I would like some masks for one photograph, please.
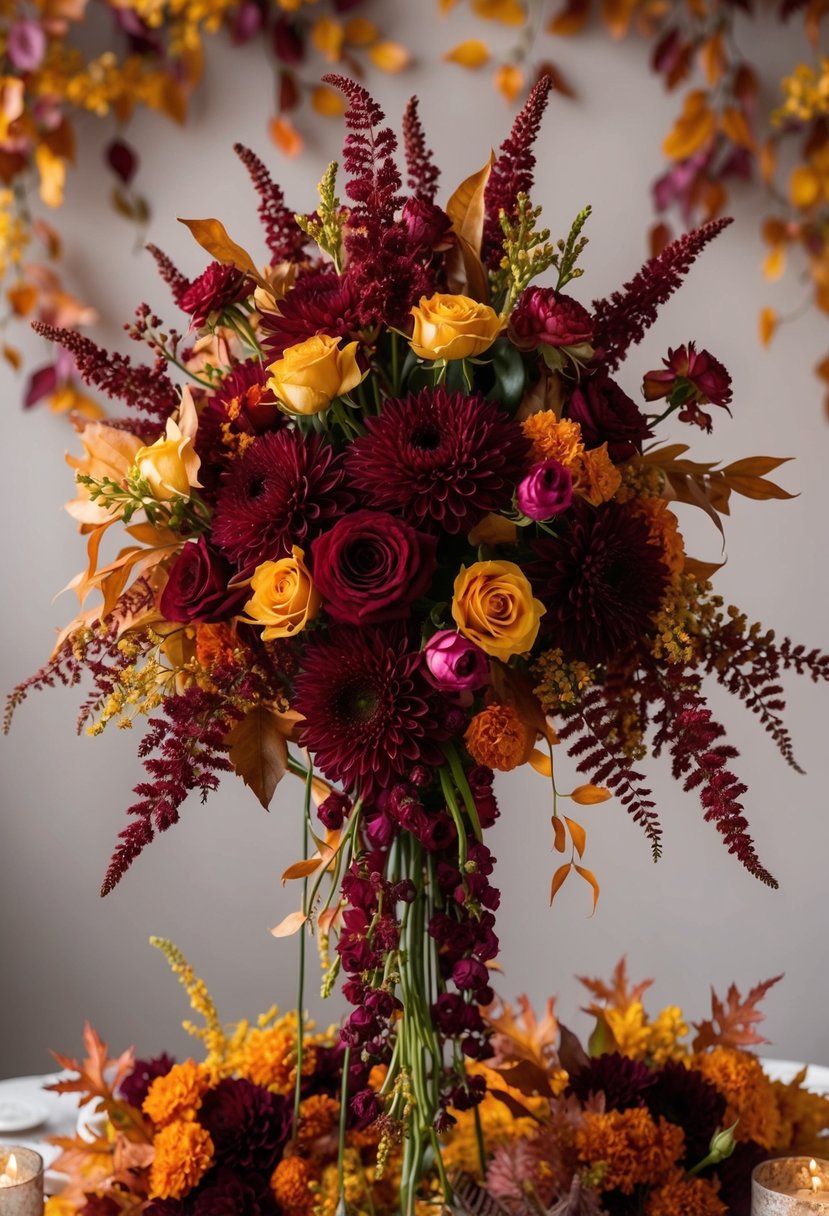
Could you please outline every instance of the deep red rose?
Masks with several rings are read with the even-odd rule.
[[[641,453],[643,440],[651,435],[646,419],[635,403],[616,382],[606,375],[596,375],[582,382],[572,395],[565,411],[565,416],[579,423],[586,448],[593,448],[607,442],[609,457],[616,463],[629,459],[636,453]]]
[[[664,368],[645,373],[642,391],[649,402],[663,398],[672,406],[680,406],[679,420],[699,426],[710,432],[712,428],[712,417],[699,407],[711,404],[727,409],[732,398],[731,378],[724,365],[706,350],[697,352],[694,342],[690,342],[675,349],[669,349],[667,358],[663,360]]]
[[[340,519],[331,530],[316,538],[311,547],[314,580],[331,618],[352,625],[378,624],[408,618],[412,603],[428,591],[436,566],[436,538],[417,531],[406,522],[387,513],[359,510]]]
[[[593,321],[589,312],[575,299],[550,288],[530,287],[520,297],[510,319],[509,334],[515,345],[524,350],[532,350],[542,344],[555,347],[576,346],[591,342],[593,337]]]
[[[413,244],[434,251],[447,249],[453,244],[452,221],[443,209],[425,199],[415,196],[408,198],[402,210],[402,218],[408,230],[409,236]]]
[[[160,596],[159,609],[166,620],[179,623],[214,622],[226,619],[241,609],[250,592],[246,586],[230,588],[228,584],[233,572],[220,556],[210,549],[205,537],[201,536],[196,542],[187,542],[171,567],[167,582]]]
[[[197,328],[203,326],[211,314],[221,312],[231,305],[244,299],[250,294],[251,284],[243,272],[230,265],[213,262],[189,286],[183,293],[179,301],[181,308],[191,316],[193,325]]]

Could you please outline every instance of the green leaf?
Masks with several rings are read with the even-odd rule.
[[[500,338],[491,349],[491,363],[496,382],[487,394],[487,399],[500,401],[508,410],[516,409],[523,396],[527,381],[527,373],[521,353],[506,338]]]

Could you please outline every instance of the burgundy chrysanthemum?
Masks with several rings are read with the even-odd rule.
[[[191,315],[194,327],[201,327],[212,313],[219,313],[231,305],[244,299],[251,291],[252,285],[243,272],[231,265],[212,262],[188,287],[182,294],[178,302],[183,310]]]
[[[291,1108],[287,1099],[243,1078],[226,1078],[205,1094],[198,1116],[199,1121],[209,1133],[215,1149],[217,1164],[230,1166],[243,1172],[256,1171],[269,1174],[275,1166],[290,1130]]]
[[[201,411],[196,439],[196,449],[201,459],[200,477],[207,498],[217,489],[220,476],[239,452],[234,437],[241,434],[256,435],[281,428],[287,422],[286,416],[279,409],[272,391],[267,385],[268,371],[259,360],[249,360],[237,365],[206,401]]]
[[[611,1110],[624,1110],[635,1107],[640,1107],[647,1102],[647,1091],[654,1082],[654,1075],[643,1062],[634,1060],[617,1052],[603,1054],[590,1060],[587,1065],[570,1076],[568,1091],[576,1094],[580,1101],[587,1102],[590,1095],[604,1094],[606,1109]]]
[[[653,1083],[644,1096],[645,1105],[656,1120],[661,1116],[670,1122],[681,1126],[685,1132],[685,1148],[684,1163],[690,1168],[707,1156],[712,1136],[723,1124],[726,1102],[722,1094],[699,1072],[688,1068],[682,1062],[668,1061],[653,1077]]]
[[[542,630],[554,646],[561,647],[567,657],[598,664],[627,649],[647,632],[651,616],[658,608],[665,589],[667,573],[659,547],[649,542],[647,522],[624,505],[612,502],[595,509],[582,502],[569,513],[570,530],[560,536],[534,543],[535,559],[527,569],[535,591],[548,610],[542,620]]]
[[[121,1083],[118,1095],[132,1106],[140,1110],[146,1097],[152,1082],[159,1077],[166,1075],[175,1064],[175,1059],[166,1053],[147,1061],[137,1059],[132,1070]]]
[[[366,419],[367,434],[351,444],[346,459],[351,482],[359,484],[365,505],[402,513],[415,527],[456,533],[465,532],[487,513],[502,508],[511,502],[514,484],[524,467],[529,445],[520,428],[498,405],[477,394],[448,393],[444,388],[425,388],[414,396],[385,402],[382,415]]]
[[[212,533],[214,543],[242,570],[251,569],[265,560],[274,560],[288,553],[292,544],[303,545],[353,504],[353,496],[344,486],[344,467],[341,459],[321,436],[313,434],[307,436],[288,428],[257,437],[243,455],[235,461],[218,498]]]
[[[278,313],[263,314],[262,325],[264,343],[271,361],[278,359],[286,349],[318,334],[325,334],[332,337],[349,337],[359,328],[358,299],[349,279],[330,272],[322,272],[303,276],[285,297],[278,302]]]
[[[299,743],[314,752],[317,765],[326,777],[363,796],[384,788],[417,763],[436,764],[442,761],[438,742],[447,736],[440,720],[440,697],[425,679],[416,640],[401,626],[332,630],[329,639],[308,648],[303,669],[296,683],[295,707],[305,720]]]
[[[242,1178],[230,1170],[220,1169],[208,1185],[202,1187],[196,1197],[192,1208],[193,1216],[278,1216],[279,1208],[269,1187],[267,1177],[245,1172]]]

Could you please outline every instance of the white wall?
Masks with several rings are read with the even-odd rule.
[[[75,1051],[87,1016],[114,1046],[182,1050],[183,995],[147,942],[150,933],[172,936],[209,981],[228,1019],[294,1000],[295,940],[276,942],[266,933],[292,906],[297,893],[280,890],[279,873],[299,855],[300,791],[285,784],[268,816],[240,784],[230,780],[206,805],[187,804],[181,824],[154,843],[115,893],[102,903],[96,893],[140,768],[130,732],[78,739],[73,732],[77,694],[63,689],[31,699],[0,746],[3,815],[0,836],[0,1076],[45,1070],[48,1047]],[[707,1013],[708,985],[748,984],[784,970],[787,980],[769,997],[767,1029],[780,1056],[828,1061],[826,912],[829,895],[826,735],[829,689],[794,680],[789,683],[791,721],[806,778],[789,771],[743,708],[714,693],[714,709],[726,718],[752,792],[747,801],[759,853],[782,883],[777,894],[757,884],[725,850],[693,799],[674,786],[664,764],[650,766],[665,828],[665,858],[654,868],[645,839],[616,802],[585,811],[591,862],[604,888],[597,915],[589,920],[587,891],[574,885],[547,907],[551,867],[547,789],[534,773],[502,780],[503,819],[492,834],[502,892],[503,993],[560,994],[559,1013],[571,1023],[580,998],[574,974],[606,974],[624,951],[636,976],[657,976],[654,1001],[678,1001],[696,1018]],[[734,420],[717,416],[714,437],[691,436],[701,458],[777,453],[797,457],[780,478],[801,496],[789,503],[736,501],[728,529],[729,563],[718,579],[723,592],[765,623],[808,643],[827,645],[826,466],[829,436],[811,366],[823,352],[827,326],[814,315],[783,331],[770,354],[757,348],[756,313],[772,294],[760,277],[757,200],[744,199],[735,207],[740,221],[708,251],[621,377],[631,393],[668,347],[693,337],[726,361],[734,377]],[[584,95],[578,104],[554,100],[543,132],[537,198],[557,235],[585,201],[595,206],[581,294],[586,301],[621,284],[641,262],[656,149],[677,103],[663,99],[636,42],[618,48],[599,36],[564,44],[558,59]],[[235,52],[211,46],[206,84],[184,133],[143,114],[132,134],[143,155],[142,182],[155,207],[149,236],[193,274],[204,262],[174,216],[220,216],[240,241],[255,249],[259,240],[252,193],[230,147],[238,139],[268,155],[264,129],[273,78],[259,47]],[[45,412],[21,413],[18,381],[2,370],[2,440],[3,568],[1,685],[6,689],[40,665],[50,649],[52,630],[74,611],[69,598],[50,602],[83,561],[82,544],[59,509],[72,487],[61,456],[71,437],[65,423]],[[436,53],[462,37],[459,13],[447,27],[432,26],[432,0],[387,2],[380,18],[417,49],[424,64],[404,78],[373,80],[390,116],[398,115],[410,90],[420,91],[424,121],[445,172],[445,190],[479,166],[508,129],[510,115],[487,81],[438,62]],[[120,343],[119,326],[142,297],[172,315],[149,257],[133,255],[125,225],[107,209],[99,163],[103,131],[89,121],[61,220],[75,280],[106,318],[97,335],[111,344]],[[339,125],[318,119],[304,159],[274,167],[297,208],[310,206],[321,169],[339,148]],[[753,42],[781,75],[800,39],[766,25]],[[712,528],[695,518],[693,552],[715,558],[719,547]],[[799,287],[774,289],[781,310],[800,301]]]

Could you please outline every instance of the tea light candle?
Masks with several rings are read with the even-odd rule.
[[[20,1147],[0,1151],[0,1216],[43,1216],[44,1198],[43,1159],[35,1151]]]
[[[752,1201],[751,1216],[829,1216],[829,1162],[801,1157],[769,1160],[757,1166],[752,1175]]]

